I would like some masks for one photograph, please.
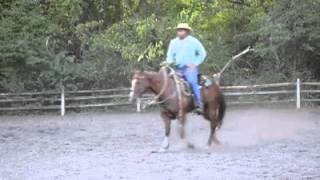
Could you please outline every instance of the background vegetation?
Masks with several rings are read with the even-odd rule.
[[[137,67],[157,68],[160,62],[164,60],[166,50],[169,40],[175,36],[175,26],[180,22],[189,22],[194,29],[194,35],[203,42],[208,52],[208,57],[202,68],[204,73],[212,74],[218,71],[228,60],[233,55],[249,46],[254,47],[256,51],[248,54],[235,62],[225,73],[222,80],[224,84],[245,84],[286,81],[294,81],[298,76],[303,80],[320,81],[320,0],[163,0],[35,0],[0,0],[0,92],[35,91],[57,88],[62,82],[70,89],[108,88],[112,87],[127,86],[132,70]]]

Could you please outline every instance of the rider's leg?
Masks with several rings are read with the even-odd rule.
[[[185,76],[185,72],[184,74],[185,68],[177,68],[176,71],[177,74],[182,76]],[[184,78],[185,77],[183,77],[183,78]]]
[[[188,68],[184,71],[184,75],[186,79],[189,83],[190,84],[192,89],[195,96],[196,103],[201,109],[201,104],[202,104],[201,100],[201,96],[199,87],[198,78],[198,68]]]

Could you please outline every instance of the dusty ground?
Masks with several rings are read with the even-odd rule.
[[[178,139],[174,123],[170,150],[165,153],[150,153],[154,150],[158,149],[162,140],[162,123],[157,113],[129,114],[115,114],[105,113],[79,114],[69,115],[63,118],[55,116],[0,117],[0,179],[18,179],[40,180],[49,179],[90,179],[94,180],[105,179],[194,179],[246,179],[320,179],[320,109],[311,109],[298,111],[285,109],[280,110],[262,109],[244,109],[240,110],[228,110],[223,128],[218,132],[218,136],[223,144],[206,150],[205,144],[208,134],[208,123],[197,116],[190,116],[187,130],[190,141],[196,145],[195,149],[187,149],[184,142]]]

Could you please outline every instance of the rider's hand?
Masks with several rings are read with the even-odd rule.
[[[164,61],[160,63],[160,64],[161,67],[165,66],[169,66],[173,68],[177,67],[178,65],[174,63],[169,63],[166,61]]]
[[[189,64],[187,65],[189,69],[190,67],[192,69],[197,67],[197,66],[193,64]]]
[[[166,61],[164,61],[160,63],[160,66],[166,66],[170,64]]]

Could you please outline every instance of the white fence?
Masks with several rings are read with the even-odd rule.
[[[13,93],[0,93],[0,113],[5,113],[11,111],[29,111],[33,110],[46,111],[59,111],[62,116],[64,115],[66,111],[74,109],[75,110],[101,107],[108,108],[122,106],[134,106],[128,102],[128,98],[129,88],[106,89],[98,90],[90,90],[66,91],[62,88],[60,92],[55,91],[53,92],[35,92]],[[290,82],[258,85],[242,86],[223,86],[222,88],[226,97],[227,103],[229,105],[254,104],[279,103],[295,104],[296,108],[300,108],[302,103],[311,103],[320,102],[320,82],[301,82],[298,78],[296,82]],[[137,112],[141,109],[141,104],[137,102]],[[150,99],[150,96],[146,95],[144,99]]]

